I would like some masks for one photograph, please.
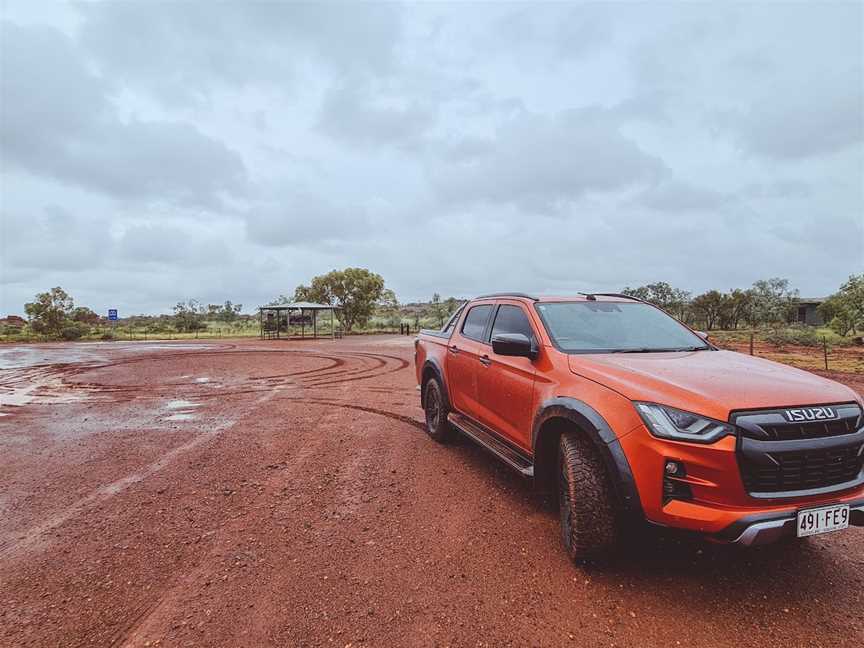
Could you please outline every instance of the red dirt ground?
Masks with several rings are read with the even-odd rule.
[[[747,552],[672,536],[648,537],[633,554],[606,568],[574,567],[559,547],[557,515],[520,480],[466,441],[442,448],[424,436],[414,383],[411,338],[380,337],[337,341],[43,345],[0,349],[0,392],[6,405],[0,418],[0,646],[664,646],[860,646],[864,641],[864,533],[861,529]],[[861,375],[839,374],[834,376],[862,388]]]

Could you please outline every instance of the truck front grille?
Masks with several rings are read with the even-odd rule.
[[[831,421],[775,425],[765,425],[761,426],[771,440],[788,440],[818,438],[829,437],[855,433],[855,418],[845,418]]]
[[[782,410],[775,410],[737,413],[731,420],[739,429],[738,462],[744,487],[751,496],[759,498],[782,498],[834,492],[864,484],[864,430],[860,408],[855,404],[831,406],[837,417],[826,421],[788,422]]]
[[[862,471],[862,456],[858,453],[862,446],[858,444],[829,450],[771,453],[771,457],[777,461],[779,465],[762,465],[750,460],[746,457],[740,457],[739,461],[742,477],[746,490],[751,493],[778,493],[794,491],[805,491],[839,485],[854,481]]]

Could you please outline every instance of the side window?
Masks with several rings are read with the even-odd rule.
[[[462,334],[466,337],[479,341],[483,341],[483,336],[492,309],[492,305],[480,305],[471,308],[466,317],[462,329]]]
[[[464,305],[458,308],[451,316],[443,329],[443,333],[451,334],[455,327],[455,326],[464,307]]]
[[[492,337],[497,334],[518,333],[523,334],[530,339],[534,339],[533,331],[527,316],[520,307],[511,305],[501,305],[495,319],[492,330]]]

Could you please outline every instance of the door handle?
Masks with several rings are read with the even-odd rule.
[[[453,345],[448,347],[448,351],[453,354],[458,354],[459,352],[459,348],[455,345]]]
[[[487,367],[491,365],[491,359],[487,356],[489,355],[484,355],[479,358],[480,363]]]

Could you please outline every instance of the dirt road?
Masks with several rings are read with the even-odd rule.
[[[745,552],[672,537],[651,537],[621,563],[600,569],[572,567],[559,546],[557,518],[520,480],[467,442],[443,448],[425,437],[413,378],[411,338],[379,337],[362,340],[305,342],[131,343],[0,348],[0,494],[0,646],[751,646],[860,646],[864,641],[864,530]]]

